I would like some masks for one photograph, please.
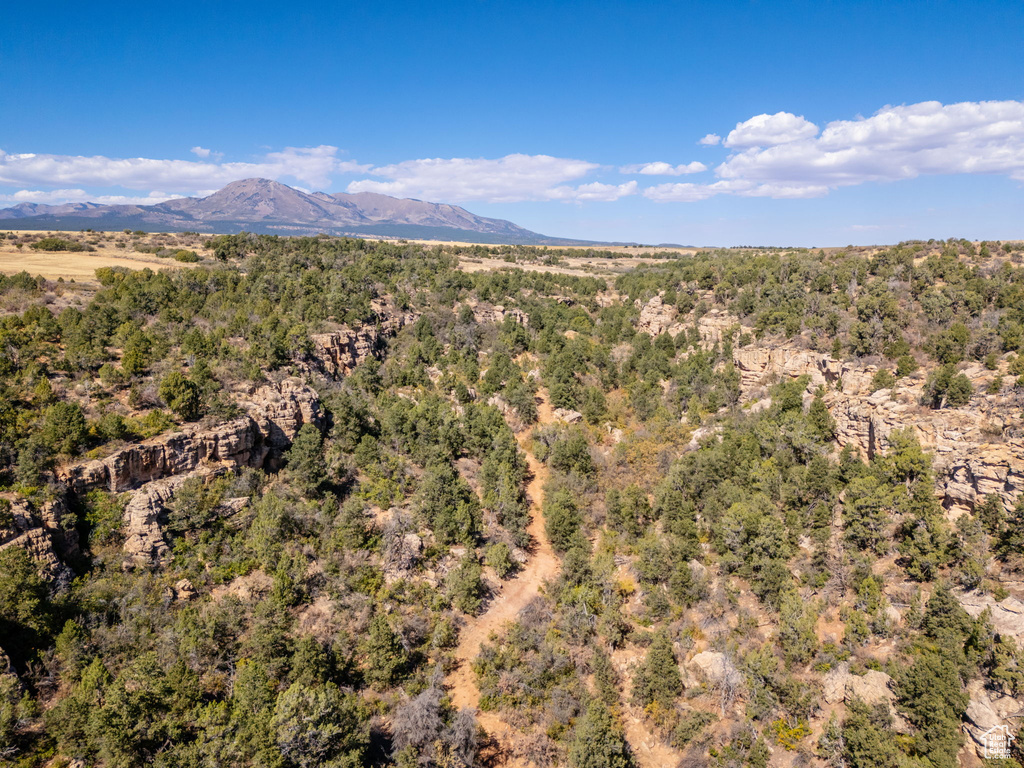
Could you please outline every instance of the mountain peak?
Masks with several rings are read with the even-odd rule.
[[[248,178],[230,182],[221,189],[203,198],[180,198],[149,206],[108,206],[89,203],[64,206],[19,206],[0,210],[0,219],[22,223],[36,221],[50,228],[59,227],[65,218],[67,228],[102,227],[105,223],[112,228],[132,227],[158,231],[202,229],[229,232],[243,229],[291,234],[315,234],[321,232],[339,234],[384,235],[430,239],[462,239],[488,242],[541,243],[552,241],[507,221],[478,216],[458,206],[411,199],[400,199],[377,193],[307,193],[271,179]]]

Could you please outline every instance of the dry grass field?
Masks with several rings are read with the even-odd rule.
[[[89,285],[96,284],[95,271],[101,267],[124,267],[130,269],[176,269],[189,265],[144,250],[187,248],[208,258],[208,252],[201,247],[208,235],[182,234],[138,234],[119,232],[72,232],[22,231],[6,232],[0,229],[0,273],[12,274],[25,271],[32,275]],[[537,246],[526,246],[537,251],[538,260],[510,263],[501,258],[463,257],[460,261],[461,268],[469,272],[497,270],[515,267],[530,271],[595,276],[615,276],[642,262],[655,261],[644,256],[653,252],[694,253],[696,249],[663,249],[635,246],[607,246],[599,250],[621,253],[623,258],[593,258],[568,254],[580,250]],[[81,252],[54,252],[38,251],[29,247],[31,243],[45,236],[55,236],[76,241],[95,249]],[[469,243],[443,243],[436,241],[415,241],[428,246],[443,245],[474,245]],[[555,263],[550,263],[547,256],[556,256]]]
[[[558,264],[545,264],[537,262],[518,262],[512,263],[496,258],[462,257],[460,261],[460,269],[469,272],[475,272],[515,268],[531,271],[588,276],[614,275],[624,272],[640,263],[658,261],[650,258],[628,258],[618,259],[562,257]]]
[[[186,265],[167,257],[136,251],[136,247],[174,247],[196,249],[198,244],[193,236],[184,237],[175,235],[153,234],[132,236],[119,232],[60,232],[18,231],[13,233],[16,239],[11,239],[7,232],[0,230],[0,273],[12,274],[25,271],[34,277],[40,275],[49,279],[62,278],[67,281],[73,280],[77,283],[96,283],[95,272],[98,268],[119,266],[135,270],[147,268],[155,270],[180,268]],[[28,247],[28,243],[46,236],[55,236],[89,245],[96,250],[77,252],[54,252],[38,251]]]

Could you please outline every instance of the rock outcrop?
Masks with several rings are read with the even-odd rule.
[[[673,336],[681,330],[682,326],[674,328],[677,311],[675,307],[665,304],[661,296],[657,294],[641,307],[636,329],[640,332],[655,336],[674,330]],[[639,305],[639,300],[635,303]]]
[[[528,324],[528,316],[523,310],[516,308],[506,308],[501,305],[494,305],[482,302],[471,306],[473,313],[475,322],[479,324],[500,324],[504,321],[506,317],[511,317],[519,324],[524,326]]]
[[[373,307],[379,319],[377,323],[356,328],[344,328],[336,331],[311,335],[312,351],[299,357],[297,363],[307,371],[317,373],[331,379],[339,379],[349,374],[359,363],[370,357],[381,357],[387,340],[404,327],[417,319],[418,314],[397,312],[390,309],[382,302],[374,302]]]
[[[187,474],[168,477],[148,483],[134,493],[126,505],[123,514],[125,539],[123,549],[127,556],[125,566],[143,566],[167,561],[170,551],[165,535],[165,510],[175,492],[191,478],[209,475],[209,470],[200,469]]]
[[[742,398],[748,401],[762,395],[767,384],[809,376],[808,392],[824,387],[823,400],[836,423],[836,438],[840,447],[853,446],[867,459],[889,448],[888,436],[897,429],[912,427],[924,449],[932,452],[939,498],[951,517],[973,509],[991,494],[1000,498],[1009,510],[1024,491],[1024,438],[1020,437],[1019,405],[1004,396],[976,395],[967,407],[935,410],[920,404],[927,377],[923,371],[904,378],[896,389],[872,391],[872,381],[879,367],[836,360],[829,355],[790,344],[775,347],[753,346],[734,349],[733,360],[740,374]],[[978,391],[987,384],[993,374],[975,365],[964,370]]]
[[[848,703],[856,698],[870,705],[882,702],[892,703],[897,695],[890,689],[891,677],[881,671],[869,670],[863,675],[851,674],[848,662],[844,662],[823,677],[823,699],[829,704]]]
[[[753,345],[733,350],[733,359],[740,375],[741,387],[747,390],[781,381],[790,380],[806,375],[810,377],[809,385],[812,389],[820,386],[840,388],[843,393],[864,395],[870,392],[871,379],[877,371],[877,366],[856,367],[843,361],[835,360],[828,354],[788,346],[770,347]]]
[[[322,430],[326,425],[324,412],[316,392],[298,379],[286,379],[278,383],[260,387],[239,403],[249,414],[213,427],[190,427],[122,448],[106,458],[70,466],[58,471],[58,478],[72,494],[79,495],[98,488],[116,493],[138,489],[124,509],[126,564],[137,566],[163,562],[170,553],[164,530],[164,515],[167,503],[188,478],[244,467],[275,469],[303,425],[313,424]],[[32,542],[37,552],[41,543],[37,536]]]
[[[122,492],[159,479],[191,472],[203,464],[234,468],[245,466],[260,467],[271,465],[289,445],[303,424],[311,423],[323,428],[324,415],[317,393],[299,380],[287,379],[279,384],[260,387],[243,405],[250,413],[211,428],[188,427],[178,432],[163,435],[122,448],[106,458],[70,466],[58,471],[58,479],[77,495],[95,489]]]
[[[653,336],[667,333],[674,338],[688,327],[696,328],[703,348],[707,349],[731,336],[731,332],[740,327],[739,317],[725,310],[714,308],[708,310],[699,316],[694,312],[681,316],[675,307],[665,304],[662,297],[658,295],[653,297],[645,304],[641,305],[638,299],[634,304],[640,308],[640,314],[636,325],[637,331]]]
[[[840,446],[851,445],[868,458],[888,448],[888,437],[893,431],[907,427],[913,428],[923,448],[932,452],[937,481],[937,491],[944,507],[954,516],[973,509],[991,494],[999,497],[1007,509],[1011,508],[1024,490],[1024,439],[1003,436],[1009,420],[982,403],[967,408],[934,410],[919,405],[921,387],[918,383],[893,392],[882,390],[868,396],[849,395],[844,392],[828,392],[824,400],[837,424],[837,440]]]
[[[39,565],[40,573],[52,583],[59,586],[69,585],[74,574],[64,561],[78,554],[78,535],[74,525],[75,521],[61,498],[45,501],[36,510],[26,499],[14,498],[5,500],[10,506],[0,526],[0,550],[10,547],[21,547]]]
[[[53,545],[53,541],[46,529],[39,527],[30,530],[0,545],[0,551],[12,547],[19,547],[25,550],[29,556],[37,565],[42,576],[50,582],[60,586],[68,586],[73,578],[73,572],[57,555]]]
[[[968,685],[967,692],[970,698],[965,714],[964,729],[974,743],[977,755],[983,758],[992,756],[987,754],[985,734],[993,729],[1010,725],[1015,721],[1010,718],[1020,718],[1024,703],[1011,697],[986,688],[982,680],[976,680]]]
[[[980,592],[957,592],[957,598],[966,612],[974,618],[978,618],[985,610],[989,610],[989,622],[996,633],[1014,638],[1019,644],[1024,637],[1024,602],[1011,596],[999,601],[990,595]]]

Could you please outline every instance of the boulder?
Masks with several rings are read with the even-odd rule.
[[[716,686],[726,683],[733,685],[737,685],[741,682],[742,676],[730,660],[722,652],[706,651],[694,655],[686,664],[696,671],[708,683]]]
[[[198,595],[197,591],[189,579],[181,579],[172,586],[167,589],[166,594],[170,600],[186,602],[193,599]]]
[[[828,704],[847,703],[857,698],[870,705],[882,702],[892,702],[897,697],[890,687],[891,677],[881,671],[869,670],[863,676],[850,673],[848,662],[844,662],[824,675],[823,684],[823,697]]]
[[[974,618],[978,617],[986,610],[990,611],[990,622],[994,631],[1002,635],[1012,636],[1019,643],[1024,634],[1024,603],[1015,597],[1011,596],[999,601],[989,595],[975,591],[967,592],[955,591],[956,597],[967,613]]]
[[[655,336],[668,331],[672,326],[678,311],[673,306],[664,304],[662,297],[658,295],[651,298],[641,309],[637,324],[637,331]]]
[[[582,414],[574,410],[563,408],[555,408],[553,411],[553,415],[556,420],[571,424],[575,424],[580,422],[584,419]]]

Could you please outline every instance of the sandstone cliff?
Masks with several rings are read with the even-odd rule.
[[[223,424],[211,427],[193,426],[124,447],[105,458],[64,467],[57,472],[58,480],[75,496],[98,488],[116,493],[136,490],[125,506],[124,515],[125,550],[129,566],[161,562],[170,551],[164,533],[164,514],[166,505],[178,488],[190,477],[243,467],[277,468],[283,454],[305,423],[325,429],[325,415],[317,393],[298,379],[286,379],[282,382],[261,387],[239,403],[248,413]],[[62,543],[69,534],[61,529],[58,514],[52,510],[42,513],[38,524],[27,524],[18,542],[50,570],[64,567],[50,543]]]
[[[831,355],[811,349],[808,338],[781,343],[759,342],[733,349],[733,361],[740,376],[742,400],[752,403],[764,395],[769,384],[809,376],[808,393],[823,387],[824,401],[837,424],[837,441],[840,447],[851,445],[868,459],[888,447],[887,437],[895,430],[911,426],[925,449],[932,451],[939,497],[952,517],[974,508],[989,495],[999,496],[1008,510],[1024,491],[1024,426],[1020,418],[1021,404],[1016,396],[976,394],[968,406],[935,410],[919,404],[928,374],[922,370],[900,380],[896,389],[873,392],[872,381],[879,366],[833,359]],[[737,316],[715,309],[698,318],[692,314],[681,317],[657,295],[642,306],[637,330],[654,335],[665,331],[674,336],[687,326],[696,327],[705,347],[722,342],[734,329],[752,333],[752,328],[743,328]],[[961,366],[977,392],[982,392],[998,373],[976,364]]]
[[[74,525],[74,521],[62,499],[58,498],[34,507],[25,499],[13,498],[7,500],[10,505],[9,512],[0,526],[0,551],[9,547],[21,547],[39,564],[42,575],[53,583],[62,586],[69,585],[74,574],[64,561],[78,554],[78,537]]]
[[[394,337],[404,326],[416,321],[418,314],[410,312],[397,312],[378,300],[372,305],[379,319],[376,324],[311,335],[312,351],[301,356],[296,362],[306,371],[319,374],[331,379],[338,379],[348,374],[361,362],[370,357],[381,358],[387,338]]]
[[[311,423],[324,428],[324,414],[316,392],[297,379],[287,379],[282,382],[261,387],[241,404],[249,414],[214,427],[187,427],[179,432],[166,434],[122,448],[106,458],[73,465],[58,470],[57,479],[77,495],[97,488],[121,493],[162,478],[191,472],[202,464],[234,468],[243,466],[272,468],[283,450],[288,447],[303,424]]]

